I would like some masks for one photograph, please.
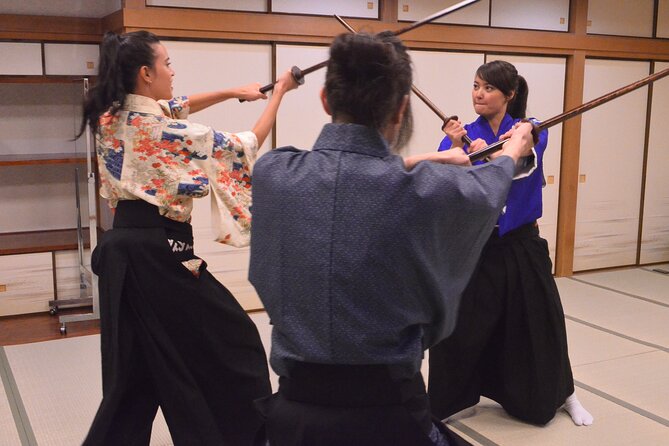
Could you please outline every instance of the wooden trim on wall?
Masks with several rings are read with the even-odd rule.
[[[88,18],[20,15],[0,14],[0,39],[19,40],[59,41],[72,42],[99,42],[102,34],[102,28],[100,19]]]
[[[570,276],[573,272],[573,265],[575,234],[580,153],[581,123],[581,115],[563,122],[562,139],[562,147],[560,165],[560,180],[558,210],[555,273],[557,277]],[[567,58],[565,78],[565,96],[564,109],[569,110],[583,103],[584,79],[586,52],[577,50],[574,55]]]
[[[587,9],[583,7],[583,0],[574,0],[569,24],[575,32],[527,30],[444,24],[434,24],[426,25],[404,36],[405,44],[411,48],[489,52],[530,53],[544,55],[572,55],[576,51],[586,51],[589,56],[636,59],[669,60],[669,40],[614,36],[586,35]],[[136,9],[127,8],[123,10],[123,24],[127,32],[146,28],[162,37],[201,39],[213,39],[257,42],[328,43],[341,32],[341,25],[331,17],[250,12],[220,11],[153,7]],[[354,28],[373,32],[401,29],[402,23],[386,21],[393,3],[397,7],[396,1],[381,3],[382,20],[354,18],[346,19]]]

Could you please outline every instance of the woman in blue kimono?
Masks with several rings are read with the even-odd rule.
[[[539,234],[537,220],[542,214],[543,158],[548,136],[545,129],[540,134],[525,169],[517,171],[504,208],[481,256],[478,267],[464,293],[455,330],[452,335],[430,349],[429,395],[434,414],[443,419],[478,403],[482,395],[497,401],[511,415],[528,422],[541,425],[548,423],[560,407],[564,407],[576,425],[590,425],[594,419],[582,406],[576,397],[568,354],[564,315],[558,291],[553,277],[547,242]],[[528,92],[527,83],[512,64],[504,61],[492,61],[477,69],[472,92],[473,107],[480,118],[464,127],[472,142],[472,147],[465,146],[461,140],[462,124],[451,120],[444,129],[447,135],[440,144],[439,152],[456,147],[472,152],[496,141],[525,117]]]

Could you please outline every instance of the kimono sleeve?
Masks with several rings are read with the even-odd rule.
[[[257,156],[258,146],[256,135],[250,131],[238,133],[231,133],[212,131],[213,141],[213,148],[208,175],[210,179],[210,189],[212,193],[212,226],[216,241],[238,247],[248,246],[250,239],[251,215],[250,211],[251,201],[251,173]]]
[[[175,119],[187,119],[189,114],[190,106],[190,102],[188,96],[179,96],[181,97],[176,97],[168,101],[162,100],[158,101],[158,103],[162,109],[165,116]]]

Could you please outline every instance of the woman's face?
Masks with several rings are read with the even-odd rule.
[[[169,57],[165,48],[162,44],[158,43],[152,45],[154,50],[155,58],[153,67],[150,69],[152,77],[152,81],[150,85],[150,90],[154,99],[158,100],[163,99],[168,100],[173,97],[172,90],[172,82],[175,73],[170,66],[170,62]]]
[[[491,84],[482,79],[477,75],[474,81],[472,93],[472,98],[474,109],[477,114],[486,118],[491,118],[497,115],[506,113],[507,105],[513,94],[508,97],[504,95],[501,91]]]

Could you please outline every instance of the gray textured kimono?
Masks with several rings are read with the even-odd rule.
[[[397,364],[410,375],[418,371],[424,350],[445,337],[453,330],[461,294],[471,275],[481,251],[504,204],[514,173],[514,164],[511,158],[503,156],[485,166],[466,168],[423,161],[410,171],[405,170],[402,158],[392,154],[378,131],[356,124],[326,124],[311,152],[288,147],[275,150],[258,159],[253,174],[253,212],[250,277],[273,323],[271,365],[279,375],[287,375],[287,364],[291,360],[331,364]]]

